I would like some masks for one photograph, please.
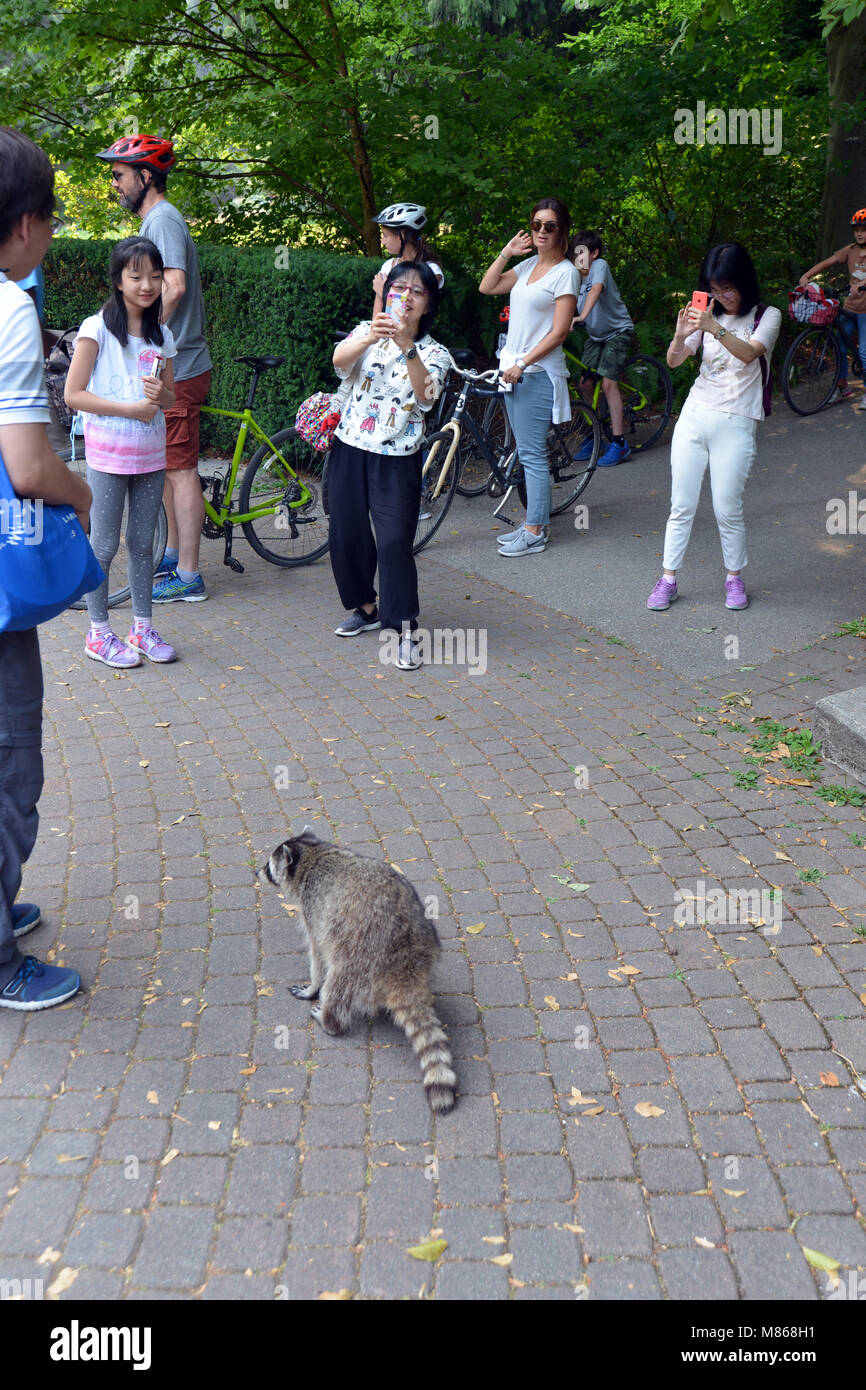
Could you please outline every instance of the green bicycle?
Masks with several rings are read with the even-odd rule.
[[[286,358],[270,356],[245,356],[234,359],[251,367],[252,379],[243,412],[203,405],[201,413],[240,421],[240,426],[231,462],[200,478],[204,495],[205,517],[201,533],[206,537],[224,540],[224,564],[240,574],[245,568],[233,554],[233,528],[239,524],[248,542],[260,557],[280,567],[296,567],[312,563],[329,551],[329,524],[321,494],[324,456],[299,438],[293,427],[282,429],[269,438],[252,413],[259,378],[264,371],[280,367]],[[123,539],[111,567],[112,587],[108,597],[109,608],[126,601],[130,592],[126,577],[126,549]],[[165,551],[167,531],[165,512],[161,507],[155,532],[153,558],[155,572]],[[248,461],[241,477],[238,511],[231,508],[249,434],[260,446]],[[70,467],[84,475],[84,458],[70,460]],[[125,515],[121,535],[127,530]],[[84,608],[83,599],[73,606]]]
[[[666,365],[654,357],[644,354],[635,354],[627,360],[619,377],[624,413],[624,434],[633,454],[650,448],[663,434],[672,413],[673,397],[672,379]],[[588,401],[598,416],[607,438],[613,437],[608,406],[603,392],[601,376],[588,367],[575,353],[565,347],[565,356],[572,365],[594,380],[594,387]]]

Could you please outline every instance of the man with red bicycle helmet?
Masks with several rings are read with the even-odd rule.
[[[168,525],[168,540],[165,556],[155,576],[153,602],[200,601],[208,597],[199,569],[199,545],[205,512],[198,471],[200,409],[209,389],[212,366],[205,339],[205,315],[196,249],[183,216],[166,197],[167,175],[176,162],[172,141],[153,135],[141,133],[121,137],[96,157],[111,164],[111,179],[121,206],[141,218],[141,235],[155,243],[163,258],[162,320],[171,329],[177,348],[174,366],[176,406],[166,412],[166,477],[164,498]]]
[[[839,326],[850,347],[858,345],[853,368],[855,374],[862,375],[866,366],[866,207],[853,212],[850,225],[853,231],[854,240],[811,268],[800,277],[799,286],[807,286],[814,276],[835,266],[845,266],[849,277],[849,294],[843,305],[843,311],[839,316]],[[830,402],[851,396],[853,392],[847,380],[847,359],[842,376]],[[864,392],[858,404],[858,409],[866,411],[866,380],[864,380]]]

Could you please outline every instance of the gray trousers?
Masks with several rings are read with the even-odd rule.
[[[0,633],[0,989],[15,974],[23,959],[14,937],[11,910],[21,885],[22,869],[35,845],[38,828],[37,803],[43,790],[43,764],[41,748],[41,725],[43,685],[37,633],[35,629],[22,633]]]
[[[87,478],[93,497],[90,515],[91,524],[90,541],[106,577],[101,586],[85,596],[91,622],[103,624],[109,622],[108,597],[110,564],[118,552],[124,508],[128,499],[129,505],[126,535],[128,580],[131,592],[133,617],[147,620],[152,616],[153,558],[153,539],[163,495],[164,470],[138,475],[118,475],[95,470],[88,466]]]

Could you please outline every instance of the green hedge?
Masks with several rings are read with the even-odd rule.
[[[200,244],[198,250],[207,319],[207,342],[215,368],[208,404],[242,410],[250,379],[249,367],[233,361],[238,355],[282,355],[286,364],[261,376],[255,406],[256,417],[268,433],[292,424],[298,403],[314,391],[335,389],[337,380],[331,364],[334,329],[348,329],[371,312],[373,296],[371,281],[382,262],[318,250],[246,249]],[[108,268],[113,242],[55,239],[44,264],[46,322],[53,327],[71,327],[98,310],[109,294]],[[433,335],[450,347],[482,348],[480,313],[484,304],[474,284],[462,273],[446,266],[446,283]],[[203,440],[209,447],[232,448],[236,434],[233,422],[202,416]]]

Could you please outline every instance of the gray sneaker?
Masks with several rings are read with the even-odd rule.
[[[363,632],[379,629],[381,625],[377,608],[374,608],[373,612],[369,614],[358,608],[334,630],[335,634],[345,637],[352,637]]]
[[[513,539],[499,547],[499,554],[504,557],[520,557],[530,554],[541,553],[546,547],[548,543],[548,538],[544,530],[537,536],[527,530],[523,526]]]
[[[504,533],[496,538],[497,545],[501,547],[515,541],[519,534],[527,529],[524,521],[511,531]],[[544,536],[548,539],[548,529],[545,525],[543,529]]]

